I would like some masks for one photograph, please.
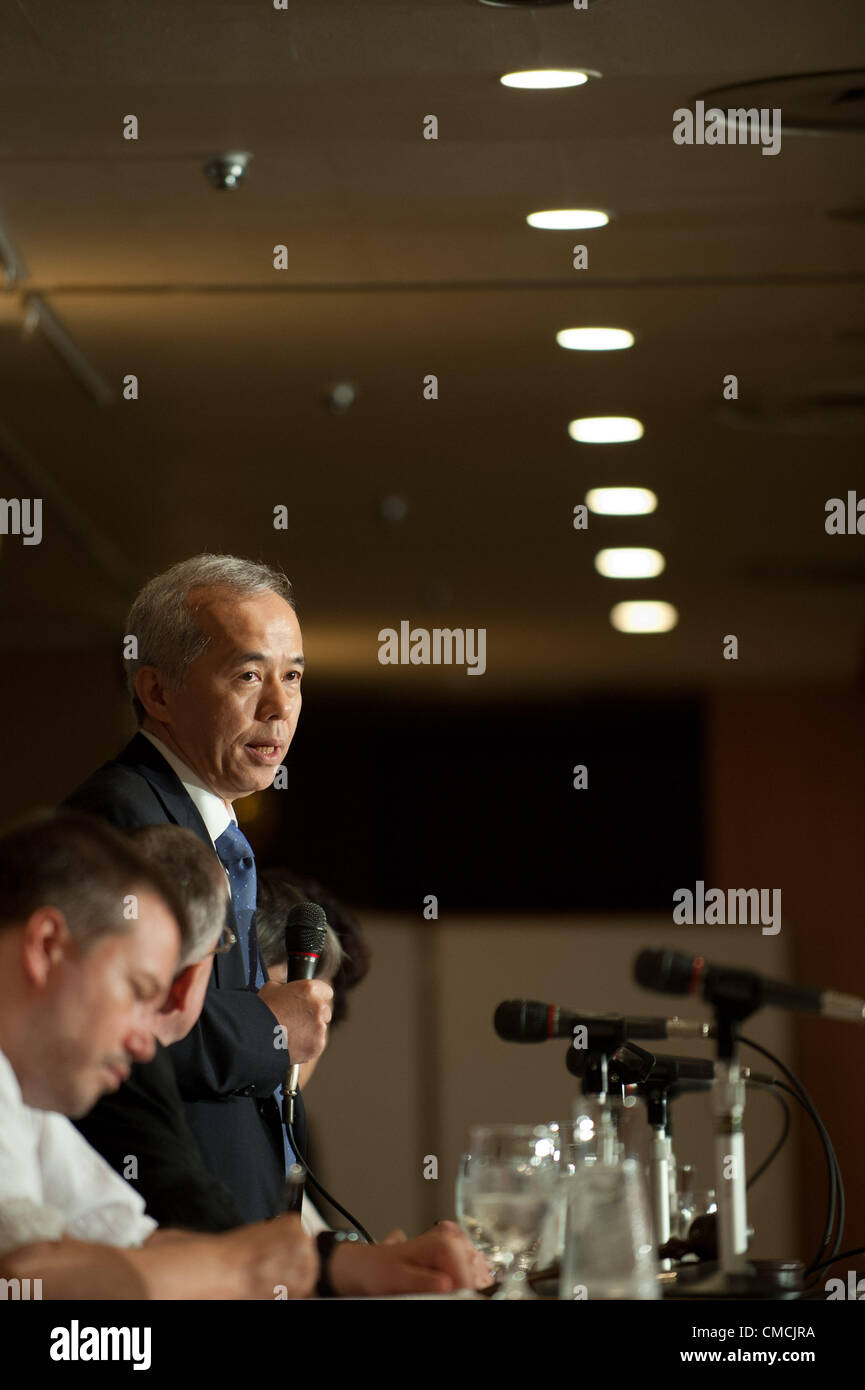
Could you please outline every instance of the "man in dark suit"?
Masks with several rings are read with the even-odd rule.
[[[231,806],[236,799],[270,787],[293,737],[301,709],[302,643],[288,580],[276,571],[235,557],[203,555],[181,563],[149,582],[137,597],[127,620],[126,644],[138,653],[127,660],[127,676],[141,730],[115,760],[108,762],[67,798],[66,805],[103,816],[122,829],[170,822],[191,829],[222,861],[231,890],[230,924],[238,940],[228,953],[215,959],[200,1020],[189,1035],[170,1049],[189,1124],[211,1169],[228,1188],[244,1221],[265,1220],[280,1209],[287,1156],[275,1090],[291,1065],[318,1057],[326,1044],[332,989],[320,980],[265,984],[255,936],[255,869],[252,851],[236,824]],[[304,1148],[303,1114],[296,1135]]]

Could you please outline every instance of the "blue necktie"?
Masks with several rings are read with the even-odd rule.
[[[264,975],[259,958],[255,919],[257,891],[257,879],[253,852],[246,838],[233,821],[214,842],[218,856],[228,873],[231,888],[232,902],[244,964],[248,988],[256,990],[264,984]]]
[[[232,901],[244,963],[248,988],[257,990],[266,982],[258,950],[257,934],[255,928],[255,914],[257,898],[257,878],[253,851],[246,838],[233,821],[214,842],[218,856],[228,873],[231,887]],[[289,1144],[286,1129],[282,1128],[286,1170],[297,1161]],[[282,1113],[282,1085],[273,1093]]]

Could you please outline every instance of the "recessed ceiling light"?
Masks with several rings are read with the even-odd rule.
[[[654,578],[665,570],[665,558],[658,550],[642,547],[619,547],[600,550],[594,560],[596,571],[605,577],[619,579]]]
[[[656,494],[649,489],[636,487],[607,487],[591,489],[587,492],[585,502],[591,512],[598,515],[643,515],[651,513],[657,508],[658,502]]]
[[[576,87],[585,84],[589,79],[589,73],[584,70],[541,69],[512,72],[499,77],[501,84],[512,88],[540,90]]]
[[[644,432],[642,423],[633,417],[600,416],[579,418],[571,421],[568,426],[568,432],[573,441],[585,443],[599,443],[626,442],[640,439]]]
[[[612,328],[571,328],[557,332],[556,341],[560,347],[571,350],[596,351],[610,351],[628,348],[634,344],[634,335],[627,330]]]
[[[250,162],[253,157],[249,151],[229,151],[209,157],[204,166],[205,175],[214,188],[219,190],[234,189],[240,186],[244,180]]]
[[[678,622],[678,613],[674,606],[668,603],[659,601],[632,601],[619,603],[611,610],[610,619],[612,626],[617,630],[624,633],[655,633],[670,631]]]
[[[355,383],[348,381],[339,381],[329,385],[323,403],[332,414],[344,414],[354,404],[358,394],[358,388]]]
[[[741,127],[741,119],[730,119],[738,112],[754,108],[763,113],[777,111],[783,133],[834,133],[838,131],[865,130],[865,104],[862,99],[865,88],[865,68],[822,71],[769,77],[721,87],[699,94],[706,109],[713,105],[725,111],[727,127]]]
[[[403,522],[409,510],[407,501],[402,496],[394,494],[382,498],[379,504],[379,514],[382,520],[396,524]]]
[[[557,230],[586,229],[607,225],[610,219],[609,214],[601,210],[585,209],[554,209],[530,213],[526,219],[529,225],[536,228]]]

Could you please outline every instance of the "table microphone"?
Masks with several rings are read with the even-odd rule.
[[[709,963],[701,956],[691,956],[673,949],[643,949],[634,961],[634,979],[645,988],[668,994],[696,995],[711,1003],[747,1006],[750,1011],[765,1005],[814,1014],[842,1021],[865,1022],[865,1003],[862,999],[832,991],[825,991],[769,978],[749,969]]]
[[[612,1025],[618,1025],[622,1038],[661,1039],[679,1037],[707,1038],[714,1035],[714,1024],[704,1022],[674,1018],[640,1018],[617,1015],[595,1015],[572,1012],[555,1005],[531,1000],[520,999],[502,1001],[494,1011],[494,1027],[499,1037],[506,1041],[524,1043],[538,1042],[561,1037],[571,1037],[577,1027],[584,1026],[591,1035],[592,1029],[609,1030]]]
[[[327,922],[325,913],[319,904],[307,901],[292,908],[287,915],[284,933],[287,967],[286,982],[314,978],[318,962],[326,942]],[[294,1102],[298,1092],[299,1064],[292,1064],[285,1086],[287,1123],[294,1123]]]

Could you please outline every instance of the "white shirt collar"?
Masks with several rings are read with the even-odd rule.
[[[210,789],[193,770],[186,765],[162,740],[145,730],[139,730],[153,745],[177,775],[197,809],[214,844],[218,838],[229,825],[237,822],[234,812],[221,797]]]

